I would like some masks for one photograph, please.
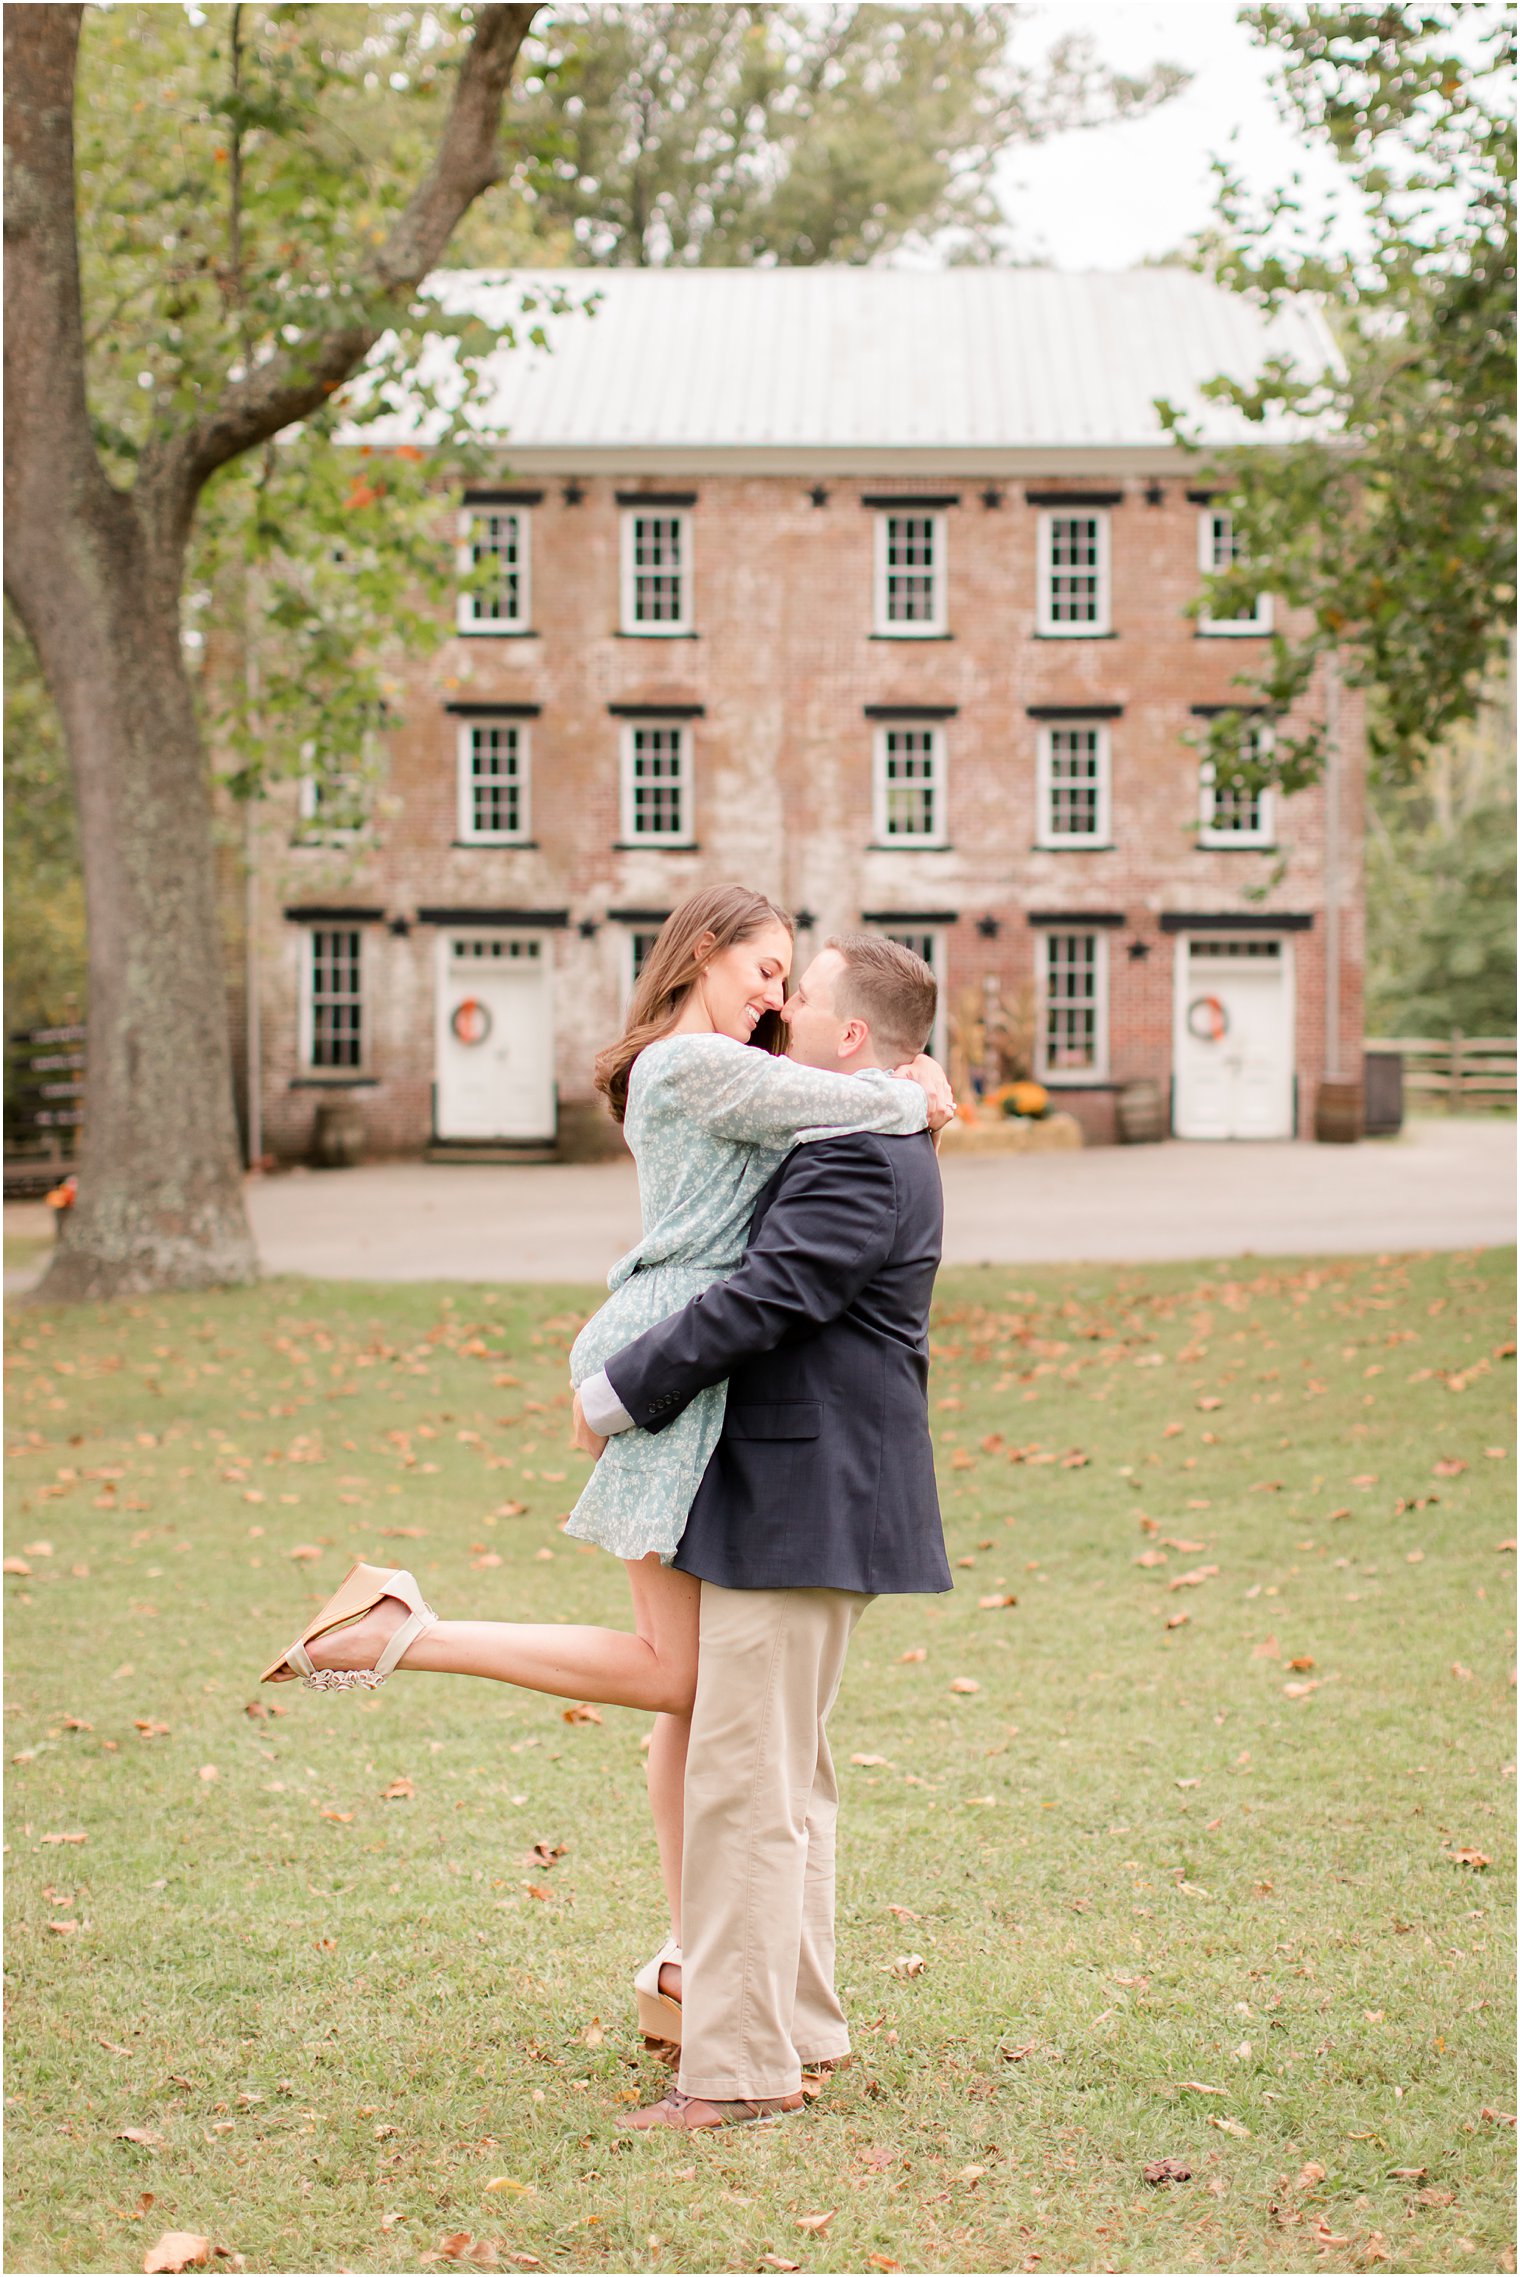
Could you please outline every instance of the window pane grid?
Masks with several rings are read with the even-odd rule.
[[[1098,937],[1090,933],[1054,933],[1046,936],[1045,1063],[1051,1073],[1094,1069],[1098,1064]]]
[[[514,725],[503,723],[473,727],[470,731],[469,762],[469,807],[471,832],[477,835],[516,835],[522,827],[523,756],[521,731]]]
[[[520,517],[513,512],[474,515],[471,528],[471,564],[476,573],[489,572],[489,582],[471,589],[470,599],[472,619],[478,623],[517,623],[521,614],[522,554]]]
[[[1097,624],[1100,617],[1100,524],[1095,516],[1054,516],[1050,524],[1049,587],[1049,613],[1052,624]]]
[[[1207,560],[1211,574],[1224,574],[1240,564],[1245,556],[1230,512],[1216,512],[1208,517]],[[1253,598],[1224,618],[1210,618],[1213,623],[1256,623],[1261,603]]]
[[[679,516],[635,516],[633,528],[633,618],[637,623],[678,624],[684,620],[684,565],[682,549],[683,525]]]
[[[357,929],[315,929],[311,936],[311,1063],[314,1068],[353,1069],[361,1065],[361,935]]]
[[[1208,829],[1213,836],[1263,836],[1266,828],[1266,795],[1261,787],[1248,785],[1242,776],[1236,775],[1222,782],[1210,774]],[[1263,756],[1263,739],[1260,730],[1248,729],[1242,738],[1241,757],[1250,766],[1259,764]]]
[[[672,837],[685,835],[684,729],[673,727],[635,727],[632,736],[631,779],[631,835],[638,837]]]
[[[932,516],[887,516],[885,581],[886,619],[891,624],[932,624],[937,618],[936,595],[935,523]]]
[[[884,830],[886,837],[927,837],[937,835],[937,759],[935,730],[929,729],[890,729],[884,737]]]
[[[1099,730],[1092,728],[1053,729],[1050,738],[1049,789],[1049,832],[1055,837],[1098,837],[1101,823],[1101,755]]]
[[[637,981],[659,937],[659,929],[635,929],[631,935],[631,970],[633,981]]]

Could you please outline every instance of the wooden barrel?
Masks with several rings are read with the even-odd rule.
[[[1354,1081],[1324,1081],[1320,1085],[1316,1096],[1314,1126],[1316,1140],[1326,1143],[1355,1143],[1363,1136],[1363,1085]]]
[[[317,1108],[314,1125],[311,1158],[313,1166],[319,1168],[351,1168],[358,1164],[363,1155],[365,1131],[362,1113],[356,1101],[345,1096],[321,1101]]]
[[[1168,1136],[1169,1108],[1166,1092],[1160,1083],[1152,1079],[1137,1079],[1123,1085],[1117,1094],[1116,1107],[1117,1137],[1121,1144],[1153,1143]]]

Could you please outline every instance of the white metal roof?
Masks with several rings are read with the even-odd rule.
[[[452,310],[472,309],[494,323],[544,324],[550,347],[503,348],[491,358],[483,429],[507,443],[515,460],[559,464],[813,464],[967,462],[1065,463],[1169,450],[1154,404],[1164,396],[1197,420],[1209,442],[1283,439],[1273,423],[1251,428],[1199,392],[1219,374],[1250,381],[1276,356],[1309,378],[1339,364],[1323,314],[1303,299],[1272,316],[1194,272],[1169,267],[1103,274],[971,267],[932,272],[854,267],[790,268],[440,272],[428,288]],[[571,297],[572,313],[522,316],[524,296],[553,288]]]

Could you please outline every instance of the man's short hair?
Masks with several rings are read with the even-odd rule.
[[[857,1018],[866,1022],[878,1047],[909,1060],[923,1050],[933,1029],[937,1004],[937,986],[933,972],[924,960],[905,946],[879,935],[852,933],[832,937],[825,944],[842,958],[845,968],[835,984],[834,1009],[841,1019]]]

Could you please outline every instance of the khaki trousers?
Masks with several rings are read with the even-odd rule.
[[[825,1731],[853,1630],[872,1597],[830,1589],[731,1590],[702,1583],[698,1677],[686,1774],[683,1885],[683,2045],[679,2087],[690,2095],[726,2100],[782,2096],[799,2089],[803,2065],[847,2053],[850,2038],[834,1985],[834,1864],[838,1790]]]

